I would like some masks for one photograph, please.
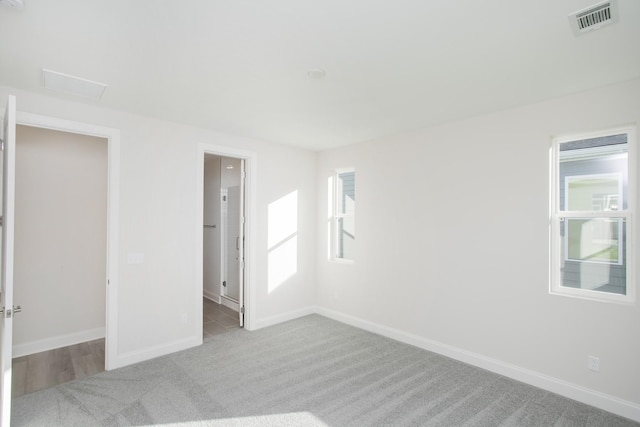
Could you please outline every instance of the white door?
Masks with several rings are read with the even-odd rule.
[[[240,244],[240,217],[239,204],[240,186],[233,186],[226,189],[226,197],[223,195],[223,202],[226,206],[225,237],[224,247],[225,255],[225,274],[226,272],[224,295],[235,302],[239,303],[239,291],[240,287],[239,266],[240,258],[239,254]]]
[[[239,284],[238,291],[238,298],[239,308],[238,312],[239,316],[239,325],[244,328],[244,266],[245,264],[244,259],[245,221],[244,203],[245,181],[245,161],[243,158],[240,162],[241,173],[240,174],[239,199],[239,222],[238,255],[238,280]]]
[[[12,326],[14,310],[13,303],[13,254],[14,232],[15,164],[16,116],[16,100],[14,96],[8,96],[3,125],[2,176],[2,242],[1,249],[2,253],[1,266],[1,292],[2,320],[0,344],[0,365],[2,376],[2,381],[0,385],[1,403],[0,426],[5,427],[10,426],[11,393],[12,375]]]
[[[237,304],[238,309],[240,326],[244,326],[244,212],[244,159],[222,158],[221,177],[221,221],[222,225],[221,234],[222,238],[221,247],[223,280],[222,295]]]

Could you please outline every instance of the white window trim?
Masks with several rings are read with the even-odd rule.
[[[638,189],[636,178],[637,156],[637,137],[635,125],[588,133],[564,135],[553,138],[549,156],[550,168],[550,256],[549,289],[550,294],[599,301],[626,304],[635,304],[637,291],[636,286],[636,273],[635,250],[637,246],[638,238],[634,221],[636,207],[635,202]],[[560,203],[559,184],[560,180],[559,161],[559,147],[561,143],[613,135],[627,133],[628,182],[626,210],[596,212],[590,211],[560,211]],[[626,256],[626,295],[562,286],[561,270],[562,256],[560,225],[561,219],[582,218],[620,218],[625,220],[627,237],[624,249]]]
[[[338,235],[338,222],[340,218],[354,218],[355,223],[355,214],[343,214],[338,212],[339,202],[338,197],[339,193],[338,188],[338,176],[343,173],[354,172],[355,174],[355,167],[350,167],[348,168],[333,169],[331,177],[331,185],[329,197],[330,208],[329,241],[329,260],[337,263],[352,264],[356,261],[351,258],[341,258],[337,256],[338,252],[338,244],[339,240]]]

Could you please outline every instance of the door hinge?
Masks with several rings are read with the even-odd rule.
[[[243,305],[240,309],[241,314],[245,314],[245,308]]]
[[[2,139],[0,139],[0,151],[4,151],[5,144],[4,146],[4,140]]]
[[[225,287],[227,286],[227,282],[225,281],[223,281],[222,286]]]
[[[6,311],[4,306],[1,310],[0,308],[0,314],[3,314],[5,318],[11,318],[13,314],[18,313],[22,311],[22,309],[20,305],[16,306],[13,306],[13,310],[11,309],[7,309]]]

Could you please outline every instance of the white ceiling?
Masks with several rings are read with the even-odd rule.
[[[24,9],[0,8],[0,84],[74,100],[42,88],[42,67],[110,85],[100,101],[78,101],[247,136],[318,150],[368,140],[640,77],[640,0],[619,0],[620,22],[575,38],[566,16],[597,1],[593,0],[484,1],[464,0],[111,0],[24,0]],[[308,79],[307,72],[314,68],[326,69],[326,79]]]

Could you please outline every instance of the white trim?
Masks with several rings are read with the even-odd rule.
[[[197,216],[194,226],[196,230],[196,270],[195,275],[196,285],[195,289],[201,290],[203,282],[203,238],[202,234],[204,181],[204,159],[206,153],[220,156],[240,158],[245,160],[245,262],[244,289],[244,303],[245,307],[244,322],[244,328],[248,330],[255,330],[257,285],[256,281],[257,219],[257,176],[257,153],[253,151],[205,143],[198,143],[197,148],[196,163],[196,208]],[[202,292],[198,291],[195,296],[198,309],[197,318],[202,318]],[[202,322],[196,322],[196,334],[202,338]]]
[[[14,345],[13,348],[13,358],[20,357],[41,352],[77,344],[103,338],[105,337],[105,327],[72,333],[70,334],[61,335]]]
[[[221,299],[220,295],[214,293],[205,289],[204,288],[203,293],[204,298],[208,298],[207,299],[219,304],[221,303],[220,299]]]
[[[322,307],[316,307],[316,313],[334,320],[408,344],[464,362],[469,364],[522,382],[622,416],[640,422],[640,405],[636,403],[625,400],[534,371],[436,341],[428,339],[412,334]]]
[[[234,311],[238,312],[239,310],[239,306],[238,302],[228,297],[223,295],[222,297],[221,295],[220,301],[221,305],[222,305],[233,310]]]
[[[17,115],[17,124],[54,130],[99,137],[107,139],[108,153],[107,248],[106,271],[108,275],[105,279],[106,299],[105,369],[108,370],[123,366],[118,353],[118,313],[117,309],[118,297],[118,276],[119,216],[120,158],[120,130],[91,124],[84,123],[19,111]]]
[[[144,361],[191,348],[200,345],[202,342],[202,335],[194,336],[173,342],[152,347],[119,355],[119,360],[120,366],[125,366]]]
[[[255,322],[255,326],[254,330],[260,329],[278,324],[316,313],[317,313],[316,307],[311,306],[307,307],[272,316],[261,319],[259,319]]]

